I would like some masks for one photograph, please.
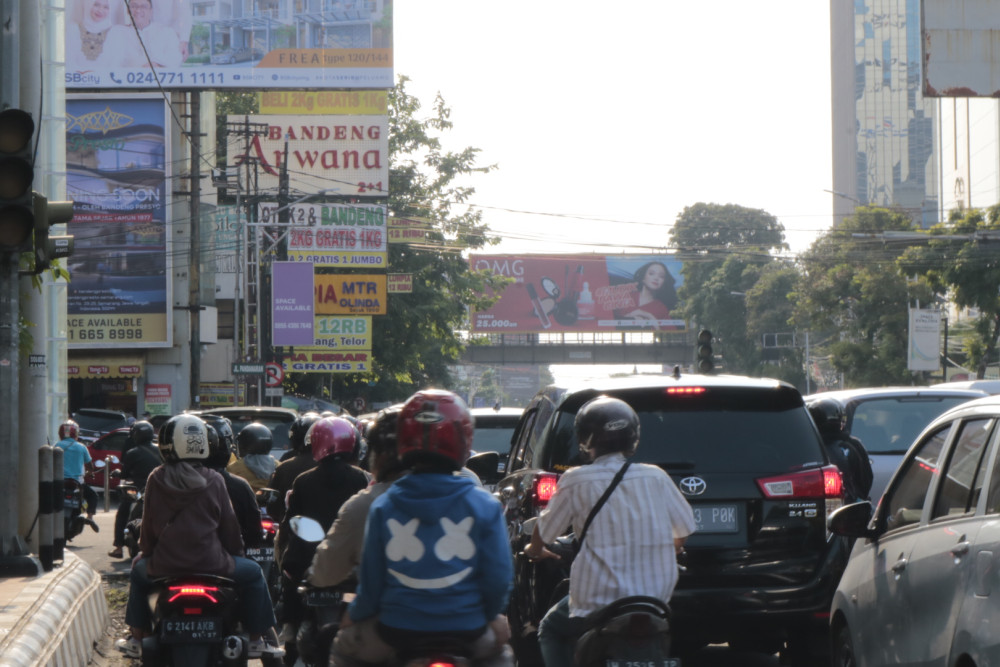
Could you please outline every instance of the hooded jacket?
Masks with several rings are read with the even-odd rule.
[[[349,610],[352,620],[359,621],[378,615],[380,624],[393,628],[421,631],[469,631],[483,628],[506,607],[513,574],[512,560],[501,505],[486,491],[470,480],[453,474],[431,473],[412,473],[396,482],[372,503],[367,522],[356,598]]]
[[[221,474],[209,469],[181,461],[163,465],[155,469],[147,479],[139,547],[142,554],[148,558],[148,575],[153,576],[193,573],[229,575],[235,567],[233,556],[244,552],[239,526]]]

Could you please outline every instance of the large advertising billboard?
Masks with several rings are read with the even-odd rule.
[[[239,166],[249,157],[258,168],[258,189],[278,191],[279,173],[285,164],[285,155],[287,146],[287,170],[290,190],[293,196],[322,194],[358,197],[386,197],[388,193],[389,162],[388,155],[388,121],[386,116],[340,115],[323,116],[253,115],[253,123],[267,124],[266,134],[245,137],[237,133],[229,134],[227,153],[232,164]],[[246,116],[228,116],[228,122],[234,125],[243,123]]]
[[[169,249],[167,184],[170,173],[171,157],[165,135],[168,113],[162,95],[147,94],[127,96],[70,96],[66,103],[66,132],[67,196],[74,201],[74,216],[67,229],[75,238],[74,254],[66,260],[71,278],[68,287],[68,342],[70,349],[141,347],[167,347],[171,346]]]
[[[997,97],[1000,93],[1000,62],[996,55],[1000,50],[1000,16],[996,0],[922,0],[921,5],[923,95],[929,97]]]
[[[514,279],[491,308],[472,313],[472,331],[480,333],[510,333],[640,331],[684,331],[686,322],[671,315],[677,304],[677,289],[682,284],[681,261],[664,255],[470,255],[470,265],[475,270],[484,270]]]
[[[310,0],[254,2],[223,0],[82,0],[67,0],[65,43],[65,82],[68,89],[291,89],[364,89],[393,87],[392,0]]]
[[[308,262],[318,266],[358,268],[385,268],[387,264],[387,207],[383,205],[365,204],[300,204],[288,206],[288,218],[290,226],[286,237],[288,260],[299,262]],[[266,224],[274,224],[279,218],[278,204],[273,203],[260,204],[259,220]]]

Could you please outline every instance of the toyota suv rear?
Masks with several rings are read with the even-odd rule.
[[[553,561],[531,562],[521,554],[530,537],[523,523],[538,515],[552,495],[560,472],[582,463],[573,429],[575,414],[585,402],[598,395],[612,395],[630,403],[640,418],[640,442],[633,460],[663,467],[692,505],[699,527],[686,544],[679,581],[672,600],[675,649],[682,652],[710,643],[728,643],[734,647],[771,653],[781,650],[784,663],[799,666],[826,664],[825,626],[833,594],[846,561],[847,540],[828,534],[825,517],[842,504],[840,474],[827,458],[818,433],[797,389],[777,380],[678,374],[671,376],[625,378],[579,388],[549,386],[538,393],[526,409],[513,439],[506,476],[496,487],[505,510],[515,563],[515,582],[509,612],[519,664],[540,664],[535,631],[542,616],[565,590],[556,590],[566,573]]]

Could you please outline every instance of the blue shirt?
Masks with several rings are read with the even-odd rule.
[[[57,446],[64,450],[64,477],[74,479],[82,483],[84,479],[85,464],[92,461],[88,448],[81,443],[70,438],[66,438],[56,443]]]

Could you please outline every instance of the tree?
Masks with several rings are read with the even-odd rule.
[[[929,302],[934,294],[927,284],[918,282],[910,284],[897,262],[905,247],[884,242],[883,232],[914,230],[914,223],[906,213],[875,207],[861,207],[837,227],[818,238],[800,258],[802,274],[795,292],[796,309],[793,321],[798,328],[816,333],[816,339],[827,338],[835,341],[825,346],[834,369],[843,373],[848,387],[914,383],[922,378],[907,370],[908,332],[908,308],[913,301]]]
[[[997,241],[979,233],[1000,231],[1000,204],[984,212],[977,209],[953,212],[948,222],[934,227],[930,230],[931,237],[926,245],[908,247],[903,254],[899,264],[909,273],[919,274],[924,282],[938,294],[950,294],[953,301],[959,308],[975,308],[978,312],[972,330],[964,339],[963,348],[970,366],[976,367],[976,378],[983,379],[989,359],[995,358],[1000,330],[1000,258],[997,253]]]

